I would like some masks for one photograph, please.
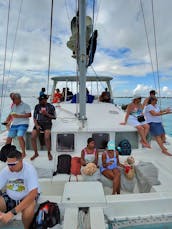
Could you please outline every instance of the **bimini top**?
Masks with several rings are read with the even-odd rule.
[[[106,81],[104,82],[110,81],[114,78],[113,77],[107,76],[88,76],[90,75],[86,76],[86,81],[95,81],[93,82],[100,81]],[[76,76],[72,75],[74,76],[69,76],[63,75],[65,76],[57,76],[50,78],[54,81],[71,81],[69,82],[73,81],[76,81]]]

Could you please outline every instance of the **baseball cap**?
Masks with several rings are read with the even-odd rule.
[[[39,100],[48,99],[48,97],[45,93],[43,96],[42,94],[39,98]]]
[[[110,150],[115,150],[115,142],[113,141],[109,141],[107,145],[107,149]]]

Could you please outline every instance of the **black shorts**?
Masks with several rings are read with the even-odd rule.
[[[15,206],[19,204],[21,200],[16,201],[16,200],[11,199],[7,194],[5,191],[2,195],[3,199],[4,198],[6,205],[7,210],[5,211],[7,212],[13,209]]]
[[[40,127],[40,131],[49,130],[51,130],[52,126],[52,123],[50,122],[38,122],[38,124],[41,128]],[[33,129],[36,129],[36,127],[35,125]]]
[[[23,199],[19,200],[14,200],[9,197],[5,191],[4,194],[3,192],[1,196],[4,198],[6,205],[6,210],[7,208],[6,212],[10,211],[11,210],[17,206]],[[38,192],[38,196],[34,199],[37,201],[40,195]]]

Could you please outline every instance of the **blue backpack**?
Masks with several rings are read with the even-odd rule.
[[[121,143],[118,144],[117,151],[118,151],[120,155],[130,155],[131,153],[131,146],[130,142],[126,139],[123,140],[119,142]]]

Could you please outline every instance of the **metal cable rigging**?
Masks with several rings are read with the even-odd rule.
[[[156,32],[155,24],[154,13],[154,9],[153,0],[151,0],[152,10],[153,24],[154,37],[155,51],[156,63],[157,77],[158,81],[158,85],[159,91],[158,89],[160,99],[161,97],[160,84],[159,69],[158,56],[157,47]],[[160,107],[161,105],[161,98],[160,100]]]
[[[161,106],[161,98],[160,85],[159,68],[158,59],[157,44],[156,33],[155,22],[154,11],[154,7],[153,0],[151,0],[152,19],[153,27],[154,43],[155,54],[156,70],[157,77],[158,91],[160,99],[160,108]],[[147,43],[149,54],[151,62],[153,76],[154,78],[154,82],[156,90],[157,90],[156,82],[155,77],[155,70],[154,70],[152,58],[151,53],[149,42],[147,29],[146,26],[145,18],[144,13],[143,7],[142,0],[140,0],[140,6],[142,11],[142,15],[143,17],[145,30]]]
[[[154,69],[152,58],[150,47],[149,43],[148,34],[147,30],[145,17],[144,12],[142,1],[143,0],[140,0],[140,5],[142,13],[144,23],[144,27],[146,35],[146,38],[148,50],[150,58],[152,71],[153,77],[154,78],[155,90],[157,87],[156,88],[156,83]]]
[[[6,57],[7,51],[8,35],[9,25],[10,9],[10,0],[9,0],[8,5],[8,10],[7,25],[6,34],[5,45],[4,58],[3,71],[2,86],[1,94],[1,98],[0,109],[1,107],[0,111],[2,109],[2,105],[4,94],[4,85],[5,79],[6,63]],[[0,123],[1,121],[1,114],[0,116]]]
[[[7,89],[8,85],[9,75],[11,71],[11,69],[13,58],[15,47],[17,35],[19,24],[21,13],[23,2],[23,0],[21,0],[19,12],[17,20],[17,26],[16,27],[14,40],[12,52],[10,60],[10,64],[8,72],[6,84],[5,95],[7,95]]]
[[[49,91],[49,86],[50,72],[51,58],[51,51],[52,37],[52,31],[53,17],[53,6],[54,0],[52,0],[51,5],[51,15],[50,26],[50,30],[49,45],[49,54],[48,69],[48,74],[47,89],[47,94],[50,94],[48,93]]]

